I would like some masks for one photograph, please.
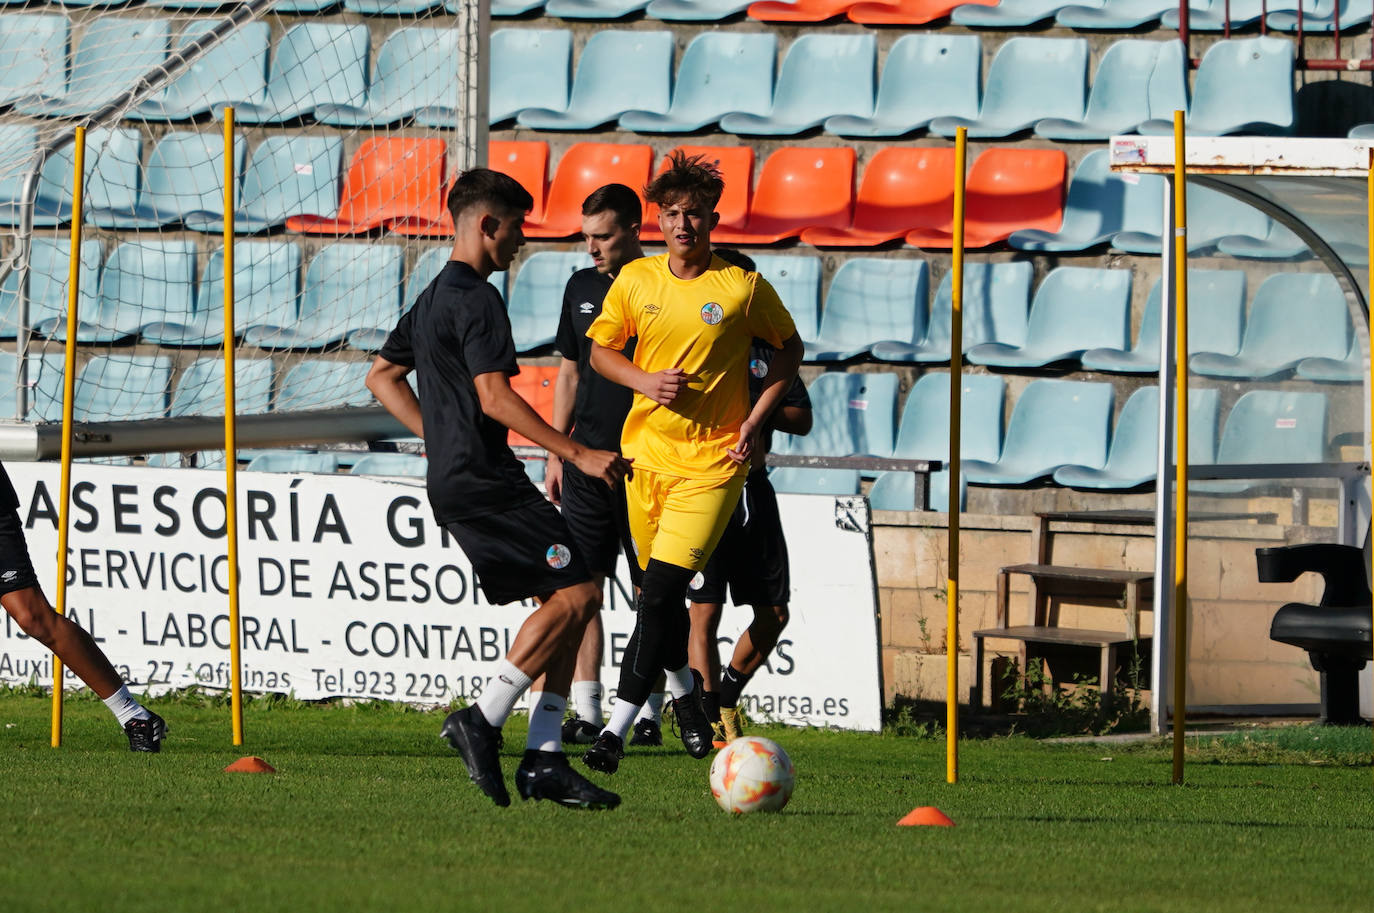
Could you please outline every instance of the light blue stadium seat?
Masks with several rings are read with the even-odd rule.
[[[269,136],[254,149],[244,174],[238,199],[239,208],[234,215],[235,234],[252,234],[281,226],[292,215],[335,212],[338,205],[340,176],[342,167],[343,143],[341,137],[326,135],[305,135],[301,136]],[[187,214],[183,222],[192,230],[218,233],[223,231],[223,215]]]
[[[163,322],[186,323],[193,319],[195,286],[196,244],[190,241],[150,241],[125,241],[110,253],[100,278],[98,298],[94,311],[80,317],[76,340],[83,343],[110,342],[138,335],[144,326]],[[66,319],[54,317],[35,326],[35,331],[53,339],[66,341],[67,335]]]
[[[70,239],[36,236],[31,239],[29,287],[29,326],[53,325],[66,320],[71,247]],[[102,254],[99,240],[82,240],[78,314],[89,316],[95,311]],[[19,329],[19,271],[15,269],[8,273],[0,286],[0,339],[15,339]]]
[[[860,137],[894,137],[924,128],[935,118],[945,116],[976,118],[980,107],[982,39],[969,35],[913,34],[901,36],[891,47],[884,62],[872,116],[834,115],[825,120],[824,129],[829,134]]]
[[[1217,190],[1190,183],[1187,189],[1187,205],[1188,221],[1187,245],[1190,254],[1214,248],[1222,238],[1241,236],[1263,238],[1269,233],[1269,218],[1261,211]],[[1142,193],[1142,205],[1135,215],[1140,221],[1136,227],[1126,229],[1112,237],[1111,246],[1128,253],[1158,255],[1162,250],[1161,222],[1163,209],[1162,198],[1158,201],[1152,224],[1149,223],[1145,195]]]
[[[171,417],[186,416],[224,415],[226,391],[224,360],[218,356],[196,359],[182,373],[175,386],[170,411]],[[234,367],[235,387],[235,414],[246,415],[264,414],[269,411],[274,366],[270,359],[236,359]]]
[[[1304,33],[1333,31],[1335,26],[1335,11],[1338,4],[1332,0],[1316,0],[1312,4],[1304,6],[1302,29]],[[1339,26],[1343,32],[1354,27],[1367,24],[1374,13],[1374,4],[1369,0],[1339,0]],[[1265,20],[1270,29],[1288,32],[1296,31],[1298,26],[1296,9],[1271,10]]]
[[[1165,178],[1155,175],[1133,175],[1130,181],[1110,171],[1109,153],[1105,149],[1092,151],[1082,159],[1072,178],[1068,191],[1061,228],[1058,232],[1030,229],[1016,231],[1008,239],[1009,246],[1022,250],[1045,252],[1082,251],[1105,242],[1126,229],[1129,224],[1147,224],[1157,233],[1162,209],[1161,199]]]
[[[273,407],[273,412],[286,412],[376,405],[375,400],[364,382],[371,365],[371,360],[347,361],[315,359],[304,359],[286,372]]]
[[[940,117],[931,121],[929,130],[952,138],[960,125],[966,127],[970,138],[1004,137],[1028,129],[1045,118],[1082,119],[1085,107],[1088,61],[1088,45],[1084,39],[1033,38],[1018,37],[1007,40],[998,50],[990,66],[979,114],[976,118],[958,117]]]
[[[1352,338],[1350,349],[1345,358],[1337,359],[1322,357],[1312,357],[1304,359],[1297,365],[1296,372],[1297,376],[1309,380],[1320,382],[1359,382],[1369,375],[1363,353],[1357,338]]]
[[[1291,392],[1272,390],[1251,390],[1242,395],[1235,403],[1225,421],[1217,451],[1217,464],[1252,463],[1318,463],[1327,458],[1327,394],[1317,392]],[[1265,483],[1248,480],[1190,481],[1189,492],[1221,494],[1243,492]]]
[[[1269,377],[1294,368],[1303,359],[1312,357],[1344,359],[1349,351],[1352,335],[1351,324],[1345,298],[1334,276],[1328,273],[1278,273],[1268,277],[1255,292],[1239,353],[1233,356],[1205,353],[1192,356],[1189,365],[1193,372],[1206,376],[1249,379]]]
[[[1114,389],[1112,384],[1051,379],[1040,379],[1031,382],[1021,393],[1013,408],[1001,455],[997,461],[968,460],[962,464],[969,484],[1018,485],[1049,476],[1061,466],[1072,465],[1101,468],[1106,462]]]
[[[458,127],[457,97],[458,90],[454,77],[454,61],[458,59],[458,29],[447,29],[406,27],[394,30],[387,37],[378,54],[365,101],[358,105],[328,103],[317,105],[314,114],[317,121],[336,126],[384,125],[412,117],[429,126]]]
[[[583,251],[538,251],[527,257],[515,275],[508,305],[511,326],[517,352],[526,352],[552,343],[558,323],[566,284],[573,272],[593,266],[591,258]]]
[[[608,20],[622,18],[647,7],[648,0],[545,0],[544,15],[567,19],[589,19]]]
[[[247,471],[254,472],[321,473],[335,473],[339,467],[338,455],[333,453],[279,452],[257,454],[247,465]]]
[[[771,284],[788,310],[803,341],[814,341],[818,333],[820,310],[821,260],[818,256],[757,254],[753,256],[760,275]]]
[[[1104,490],[1125,490],[1153,483],[1157,476],[1159,405],[1159,389],[1156,385],[1137,388],[1123,406],[1115,427],[1106,463],[1101,469],[1078,466],[1062,466],[1052,474],[1056,483],[1073,488]],[[1194,465],[1214,463],[1219,409],[1219,392],[1215,389],[1189,389],[1189,462]]]
[[[519,29],[510,28],[493,31],[490,41],[489,123],[493,125],[515,117],[524,109],[539,109],[560,112],[567,111],[572,67],[572,32],[560,29]]]
[[[829,117],[839,115],[869,117],[873,114],[877,49],[874,35],[833,34],[827,29],[817,33],[803,34],[791,43],[783,60],[769,110],[764,114],[730,113],[721,118],[720,125],[724,132],[747,135],[793,135],[820,125]]]
[[[235,106],[235,120],[239,123],[280,123],[312,113],[319,104],[361,105],[366,97],[370,34],[367,25],[318,22],[305,22],[290,27],[276,45],[265,91],[261,97]],[[215,105],[214,114],[217,119],[222,116],[223,105]]]
[[[1374,138],[1374,123],[1358,124],[1351,128],[1347,133],[1348,138],[1357,139],[1367,139]]]
[[[775,434],[775,450],[780,453],[832,456],[864,455],[882,457],[890,457],[894,444],[898,382],[897,374],[890,373],[860,373],[828,372],[818,376],[807,388],[811,400],[814,420],[811,433],[805,436]]]
[[[515,117],[519,126],[541,130],[585,131],[615,120],[628,111],[666,112],[669,108],[673,53],[673,34],[667,31],[608,30],[595,32],[587,42],[579,57],[566,110],[525,108]]]
[[[822,469],[795,467],[776,467],[769,472],[769,479],[775,490],[780,493],[838,496],[857,495],[860,491],[860,475],[857,469]]]
[[[132,207],[136,203],[142,146],[139,130],[127,128],[97,128],[87,132],[84,165],[85,209]],[[34,207],[33,224],[37,227],[55,226],[70,221],[75,163],[75,143],[73,139],[48,156],[42,167]],[[20,198],[9,199],[0,190],[0,225],[19,225],[23,207]],[[25,154],[24,135],[16,132],[16,154]],[[0,143],[6,142],[9,128],[0,128]],[[22,183],[14,187],[17,195],[21,189]],[[33,155],[33,149],[27,149],[27,155]]]
[[[1189,269],[1189,303],[1188,328],[1190,353],[1210,352],[1233,356],[1239,351],[1244,323],[1246,278],[1242,271]],[[1149,294],[1134,347],[1127,352],[1112,348],[1096,348],[1084,352],[1080,359],[1083,369],[1123,373],[1158,374],[1160,361],[1160,328],[1161,284],[1157,279]]]
[[[991,6],[968,4],[955,8],[950,17],[952,22],[963,26],[1004,29],[1025,27],[1055,16],[1057,12],[1071,0],[1002,0]],[[1104,0],[1097,0],[1099,6]]]
[[[73,405],[73,418],[78,421],[132,421],[165,418],[168,408],[168,399],[172,370],[170,358],[163,356],[113,354],[95,356],[81,368],[76,381]]]
[[[15,101],[41,93],[48,87],[60,84],[65,78],[70,30],[67,17],[60,15],[7,14],[0,17],[0,105],[7,105]]]
[[[447,246],[430,249],[421,254],[407,276],[402,302],[402,312],[410,309],[418,297],[439,273],[450,257],[453,248]],[[371,352],[380,351],[393,327],[378,328],[360,329],[350,332],[347,339],[350,348]],[[507,272],[502,271],[490,274],[487,281],[505,298]]]
[[[1109,269],[1062,267],[1051,272],[1037,289],[1031,304],[1025,343],[1019,347],[996,343],[988,343],[970,348],[967,357],[971,363],[1003,367],[1042,367],[1056,362],[1079,359],[1086,350],[1102,347],[1125,349],[1129,338],[1131,277],[1130,269]]]
[[[33,386],[29,402],[28,420],[34,422],[62,422],[64,393],[65,357],[60,348],[55,351],[50,351],[39,354],[33,349],[29,360],[29,383]],[[5,414],[13,414],[13,408],[6,403]]]
[[[494,17],[515,17],[542,7],[546,0],[492,0],[490,7],[490,15]],[[458,13],[463,11],[463,0],[449,0],[445,5],[445,9],[451,13]]]
[[[868,494],[870,507],[874,510],[916,511],[915,478],[913,473],[897,471],[886,471],[879,474],[873,483]],[[943,513],[949,510],[948,469],[930,473],[927,479],[929,510]],[[967,485],[965,481],[960,490],[960,509],[965,506]]]
[[[998,263],[978,261],[964,263],[962,352],[985,343],[998,343],[1018,347],[1025,343],[1033,266],[1029,261]],[[950,361],[953,313],[953,272],[945,273],[935,295],[925,337],[916,345],[884,341],[873,346],[871,354],[874,359],[894,362],[939,363]]]
[[[164,135],[150,154],[142,186],[133,208],[90,208],[88,220],[99,227],[121,229],[154,228],[180,221],[192,214],[218,216],[223,214],[225,161],[223,137],[221,133],[178,131]],[[236,143],[234,150],[234,174],[242,174],[245,155],[244,143]]]
[[[843,263],[833,277],[821,316],[817,340],[806,345],[805,358],[809,361],[840,361],[868,352],[877,342],[887,341],[913,344],[923,339],[926,332],[928,297],[928,268],[924,260],[904,259],[851,258]]]
[[[1165,11],[1178,9],[1178,3],[1173,0],[1106,0],[1105,4],[1066,5],[1057,12],[1055,18],[1058,25],[1079,30],[1099,29],[1116,31],[1130,29],[1156,21]],[[1194,12],[1205,9],[1209,0],[1193,0],[1189,9]]]
[[[24,198],[23,190],[26,176],[32,169],[38,152],[38,134],[36,126],[21,124],[0,124],[0,209],[6,225],[18,225]]]
[[[774,34],[720,31],[702,33],[695,37],[683,52],[670,105],[665,113],[630,110],[620,116],[620,128],[641,132],[694,132],[716,122],[732,111],[764,116],[771,108],[777,40]]]
[[[344,0],[344,9],[366,15],[383,15],[416,16],[443,5],[443,0]]]
[[[301,255],[299,247],[290,241],[235,242],[234,249],[235,334],[240,337],[253,327],[289,325],[296,317]],[[194,312],[188,322],[164,322],[145,325],[140,332],[144,341],[161,345],[216,345],[224,340],[224,249],[220,248],[211,253],[203,269]]]
[[[1200,9],[1190,9],[1189,28],[1195,31],[1224,31],[1228,26],[1234,30],[1258,21],[1264,14],[1266,8],[1271,15],[1279,11],[1297,11],[1299,0],[1213,0],[1210,4]],[[1160,26],[1167,29],[1178,29],[1180,20],[1178,9],[1174,8],[1161,14]],[[1310,0],[1303,3],[1305,12],[1314,12],[1314,7]]]
[[[266,89],[269,30],[268,23],[259,21],[242,24],[156,94],[133,108],[128,116],[148,120],[185,120],[209,112],[217,105],[236,105],[260,98]],[[188,21],[183,31],[180,46],[184,46],[201,37],[219,23],[209,19]]]
[[[357,330],[391,330],[399,317],[404,261],[402,248],[393,245],[342,242],[326,246],[315,255],[307,268],[297,321],[283,326],[261,325],[249,328],[244,334],[244,343],[265,348],[317,348],[341,341]]]
[[[426,477],[428,465],[426,457],[414,454],[398,453],[370,453],[357,460],[349,470],[351,474],[359,475],[405,477]]]
[[[651,0],[645,9],[646,15],[651,18],[673,21],[718,22],[742,11],[748,7],[753,0]]]
[[[93,113],[128,89],[138,78],[163,62],[167,55],[170,30],[166,19],[130,18],[112,15],[94,19],[87,24],[74,52],[64,82],[61,67],[56,73],[57,78],[44,85],[39,92],[15,103],[16,110],[24,114],[43,116],[74,117]]]
[[[1278,260],[1309,259],[1312,255],[1309,246],[1289,229],[1267,215],[1268,231],[1261,237],[1239,234],[1226,236],[1219,239],[1216,245],[1219,252],[1235,257],[1251,259]]]
[[[1185,127],[1190,136],[1211,136],[1237,133],[1254,134],[1286,134],[1292,130],[1294,115],[1294,95],[1293,88],[1294,48],[1291,40],[1269,37],[1219,41],[1207,49],[1198,68]],[[1172,135],[1172,116],[1167,119],[1153,119],[1138,126],[1138,132],[1148,135]]]
[[[1171,118],[1173,111],[1187,109],[1187,82],[1183,44],[1177,40],[1161,42],[1125,39],[1112,44],[1103,56],[1095,73],[1085,113],[1080,121],[1052,118],[1039,121],[1033,129],[1037,135],[1060,141],[1095,141],[1134,131],[1138,125],[1154,118]]]
[[[543,484],[546,476],[546,461],[542,458],[522,458],[521,463],[526,475],[532,483],[538,486]]]

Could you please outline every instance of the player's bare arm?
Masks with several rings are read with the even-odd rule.
[[[374,360],[365,381],[367,387],[384,407],[409,430],[417,437],[424,438],[420,406],[418,400],[406,379],[412,369],[378,356]]]
[[[561,361],[555,383],[551,428],[566,436],[571,430],[579,380],[576,360],[565,358]],[[562,460],[556,453],[548,452],[546,459],[545,486],[549,500],[555,504],[561,504],[562,484]]]
[[[584,447],[553,428],[521,397],[511,389],[508,378],[502,372],[487,372],[474,377],[474,384],[484,414],[563,459],[571,462],[586,475],[599,479],[614,488],[630,469],[630,461],[613,452]]]
[[[763,381],[763,389],[750,414],[741,425],[739,441],[736,446],[728,451],[730,458],[741,463],[747,461],[755,451],[761,431],[767,427],[767,423],[797,374],[803,357],[804,347],[800,336],[795,333],[784,341],[781,348],[771,361],[768,372]]]
[[[605,378],[634,390],[661,405],[670,405],[689,384],[693,377],[678,367],[655,372],[646,372],[636,366],[619,351],[594,343],[591,352],[591,366]]]
[[[805,407],[784,405],[773,413],[768,423],[768,429],[794,435],[803,436],[809,434],[813,426],[813,410]]]

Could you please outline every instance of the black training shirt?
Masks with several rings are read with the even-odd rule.
[[[621,434],[634,392],[603,377],[590,366],[590,355],[593,343],[586,335],[589,327],[600,313],[605,296],[614,280],[613,276],[600,273],[594,267],[577,271],[570,277],[566,286],[555,346],[563,357],[577,362],[578,384],[573,413],[573,426],[570,437],[584,446],[617,452],[621,450]],[[628,358],[633,358],[634,344],[632,340],[622,353]]]
[[[483,413],[473,379],[480,374],[499,371],[510,377],[519,372],[508,315],[499,293],[466,263],[450,260],[397,324],[380,351],[381,357],[395,364],[415,368],[428,460],[427,491],[436,521],[442,524],[488,515],[542,499],[507,443],[508,428]]]
[[[0,511],[17,510],[20,505],[18,497],[11,480],[2,462],[0,465]]]
[[[763,380],[777,351],[761,339],[755,338],[751,343],[749,367],[750,371],[749,386],[751,404],[756,403],[763,391]],[[800,407],[810,410],[812,406],[807,389],[799,376],[794,378],[786,393],[776,407],[774,413],[775,417],[784,407]],[[772,428],[764,430],[761,443],[765,455],[772,450]],[[765,472],[767,468],[765,459],[751,461],[751,475],[760,472]]]

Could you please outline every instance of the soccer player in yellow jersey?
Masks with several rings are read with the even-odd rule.
[[[590,768],[609,773],[619,768],[624,737],[660,672],[666,673],[684,745],[693,757],[703,758],[712,748],[712,732],[701,705],[701,682],[689,669],[687,590],[691,578],[706,565],[738,501],[760,433],[796,375],[804,349],[791,318],[767,280],[714,256],[709,245],[723,183],[717,170],[699,156],[678,155],[645,189],[646,198],[660,207],[659,222],[669,252],[626,263],[606,295],[601,313],[586,333],[592,341],[591,364],[603,376],[635,391],[622,434],[622,452],[634,465],[626,490],[630,528],[644,575],[635,628],[622,661],[619,688],[610,721],[583,758]],[[777,349],[756,404],[750,405],[748,364],[751,341],[757,337]],[[621,352],[631,338],[637,338],[632,361]]]

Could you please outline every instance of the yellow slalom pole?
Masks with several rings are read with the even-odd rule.
[[[1367,249],[1370,255],[1369,289],[1374,292],[1374,151],[1371,151],[1367,182]],[[1367,305],[1367,316],[1371,346],[1371,374],[1369,380],[1369,390],[1374,394],[1374,313],[1370,313]],[[1371,428],[1374,428],[1374,395],[1371,394],[1370,410]],[[1371,478],[1371,491],[1374,492],[1374,478]],[[1370,571],[1374,575],[1374,566]],[[1374,463],[1372,463],[1372,471],[1374,471]],[[1374,555],[1371,560],[1374,564]]]
[[[1176,383],[1175,419],[1177,431],[1176,456],[1177,465],[1176,480],[1175,535],[1173,738],[1172,783],[1183,783],[1189,605],[1187,588],[1188,454],[1188,334],[1187,229],[1184,115],[1182,111],[1174,111],[1175,158],[1174,179],[1175,224],[1174,229]]]
[[[76,127],[74,139],[74,173],[72,202],[71,249],[69,264],[67,328],[65,348],[63,412],[57,577],[54,611],[65,615],[72,449],[72,431],[78,314],[83,209],[84,159],[86,132],[84,127]],[[53,660],[53,688],[51,718],[51,746],[56,748],[61,746],[63,719],[63,664],[55,654]]]
[[[223,250],[224,296],[225,433],[227,558],[230,571],[228,584],[230,639],[231,709],[233,746],[240,746],[244,743],[241,677],[236,491],[236,447],[234,271],[234,247],[235,175],[234,162],[233,107],[224,109],[224,141],[225,153]]]
[[[955,141],[954,225],[951,288],[951,366],[949,382],[949,469],[947,605],[947,783],[958,782],[958,707],[959,687],[958,664],[959,651],[958,600],[960,518],[960,460],[962,341],[962,297],[964,270],[965,177],[967,132],[965,127],[957,127]]]

